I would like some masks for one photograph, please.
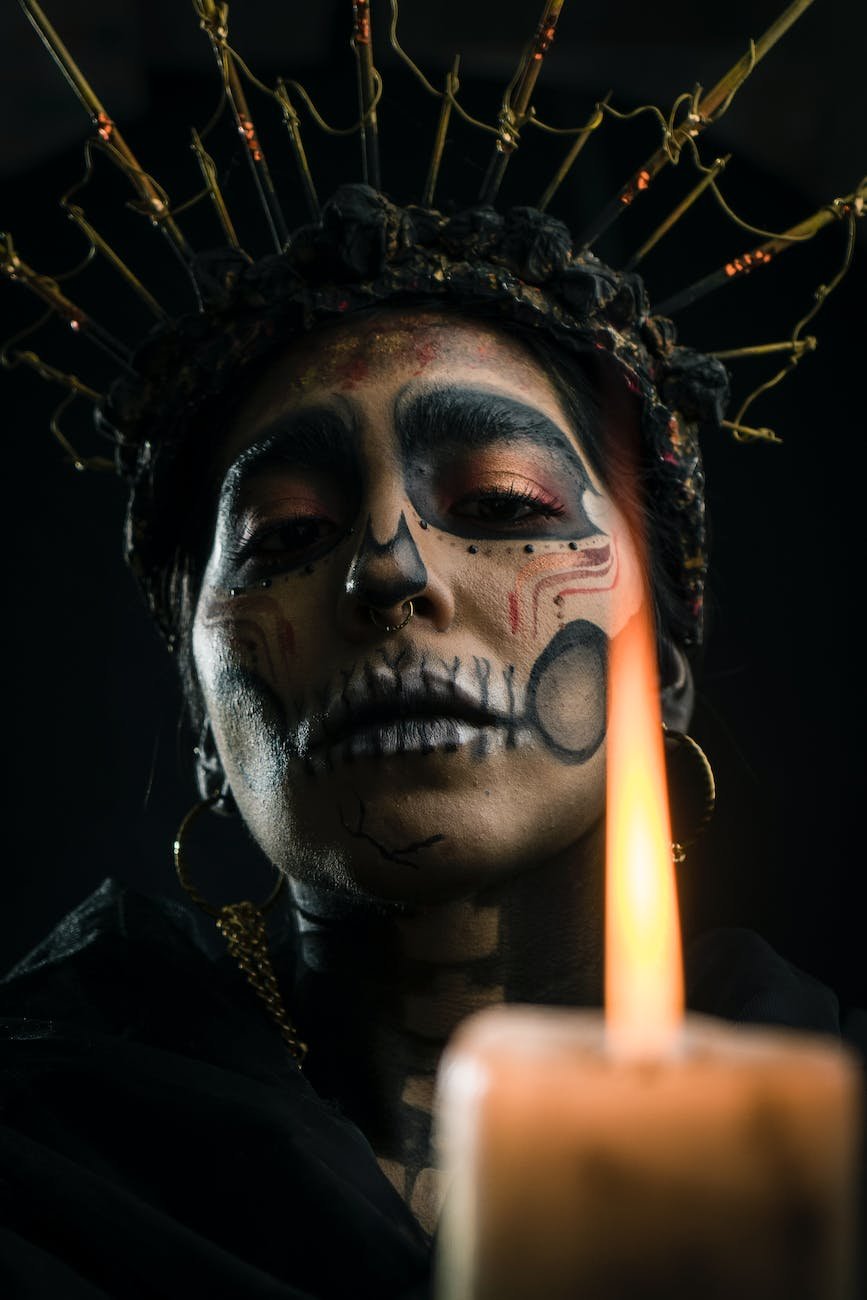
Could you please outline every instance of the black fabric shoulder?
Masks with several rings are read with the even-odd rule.
[[[66,960],[105,938],[106,934],[114,934],[126,940],[164,945],[169,941],[183,947],[191,945],[206,951],[199,929],[188,909],[167,899],[152,899],[109,877],[90,895],[58,922],[48,935],[3,977],[3,982],[14,980],[41,968]]]
[[[184,1300],[198,1293],[215,1300],[426,1300],[429,1286],[430,1242],[381,1171],[363,1133],[315,1094],[234,965],[213,960],[199,941],[195,926],[175,904],[155,902],[108,881],[58,926],[0,985],[5,1020],[0,1065],[4,1125],[0,1133],[0,1184],[5,1192],[0,1229],[0,1293],[9,1300]]]
[[[685,958],[689,1006],[692,1010],[722,1017],[737,1022],[784,1026],[839,1037],[841,1031],[839,1001],[834,991],[784,958],[758,933],[743,927],[720,927],[698,936],[687,948]]]

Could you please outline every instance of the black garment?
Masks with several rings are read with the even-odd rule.
[[[0,1175],[4,1203],[0,1240],[0,1297],[15,1300],[233,1300],[425,1300],[430,1290],[431,1243],[382,1173],[361,1131],[313,1092],[231,960],[211,958],[185,908],[149,899],[108,880],[1,983],[0,1002],[8,1035],[1,1075],[5,1125],[0,1132]],[[691,1006],[708,1013],[792,1025],[839,1036],[839,1012],[833,992],[790,966],[750,931],[715,931],[696,944],[687,964]]]

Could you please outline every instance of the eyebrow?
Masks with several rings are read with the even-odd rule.
[[[357,470],[358,460],[356,423],[348,409],[345,415],[329,406],[314,406],[281,415],[265,427],[255,441],[235,458],[224,475],[221,496],[234,495],[251,479],[284,468],[324,470],[348,465],[350,471]]]
[[[410,459],[424,447],[435,445],[470,447],[476,449],[497,441],[528,441],[544,447],[566,461],[588,488],[593,485],[582,457],[563,429],[539,408],[504,394],[460,385],[443,385],[414,391],[405,388],[396,396],[394,408],[395,421],[405,458]]]

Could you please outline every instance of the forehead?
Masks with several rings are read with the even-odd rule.
[[[388,413],[398,393],[448,380],[509,395],[537,406],[560,423],[568,423],[558,394],[537,358],[517,339],[484,322],[441,312],[391,310],[345,321],[294,341],[269,367],[240,402],[227,439],[231,457],[255,440],[258,432],[288,410],[333,401],[335,405],[360,407],[373,415]]]

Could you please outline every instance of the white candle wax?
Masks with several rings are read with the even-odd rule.
[[[440,1066],[435,1113],[439,1147],[448,1182],[436,1259],[436,1300],[753,1300],[849,1300],[852,1295],[861,1077],[853,1055],[829,1039],[687,1015],[678,1052],[658,1060],[615,1060],[606,1049],[603,1014],[512,1005],[480,1012],[461,1025]]]

